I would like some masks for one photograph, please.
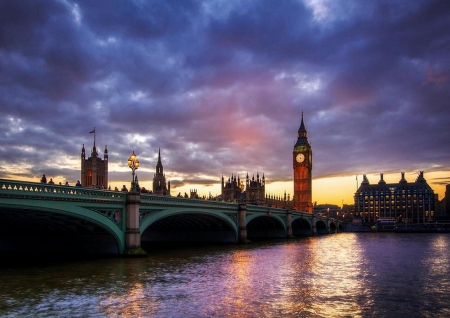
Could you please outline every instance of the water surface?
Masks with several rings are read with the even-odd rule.
[[[346,233],[282,241],[267,241],[241,246],[237,245],[192,247],[151,251],[149,257],[144,259],[127,259],[115,258],[58,262],[51,261],[36,264],[31,259],[19,266],[0,266],[0,316],[5,317],[149,317],[364,317],[450,317],[450,234]]]

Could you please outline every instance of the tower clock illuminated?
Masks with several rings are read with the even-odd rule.
[[[303,115],[303,111],[302,113],[301,124],[298,133],[298,138],[293,150],[293,159],[294,181],[294,208],[297,210],[312,213],[312,150],[307,138],[307,132],[304,124]]]

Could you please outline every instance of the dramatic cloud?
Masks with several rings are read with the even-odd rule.
[[[44,174],[74,183],[80,176],[80,153],[82,145],[91,150],[93,139],[89,132],[96,127],[96,141],[101,150],[107,145],[110,159],[110,180],[120,182],[128,180],[130,175],[125,162],[133,149],[141,159],[140,180],[152,180],[158,148],[162,150],[164,169],[174,186],[218,183],[221,175],[263,172],[268,181],[292,181],[292,151],[303,111],[314,155],[314,178],[383,172],[416,171],[450,171],[450,58],[450,1],[329,1],[325,0],[241,1],[223,0],[209,1],[89,1],[56,0],[52,1],[0,1],[0,178],[37,179]],[[435,181],[442,185],[450,181],[447,177]]]

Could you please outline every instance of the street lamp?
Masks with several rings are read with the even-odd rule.
[[[134,152],[130,155],[130,156],[127,163],[129,164],[127,165],[131,168],[132,172],[132,180],[130,192],[135,192],[137,191],[136,187],[135,178],[135,170],[139,168],[139,161],[137,157]]]

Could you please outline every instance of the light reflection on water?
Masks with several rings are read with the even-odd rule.
[[[291,317],[295,316],[314,317],[450,317],[450,235],[442,234],[344,233],[278,242],[263,242],[242,246],[218,246],[198,247],[152,252],[148,259],[106,259],[14,267],[0,267],[0,316],[45,317],[51,316],[92,317],[137,317],[141,316],[168,317]]]

